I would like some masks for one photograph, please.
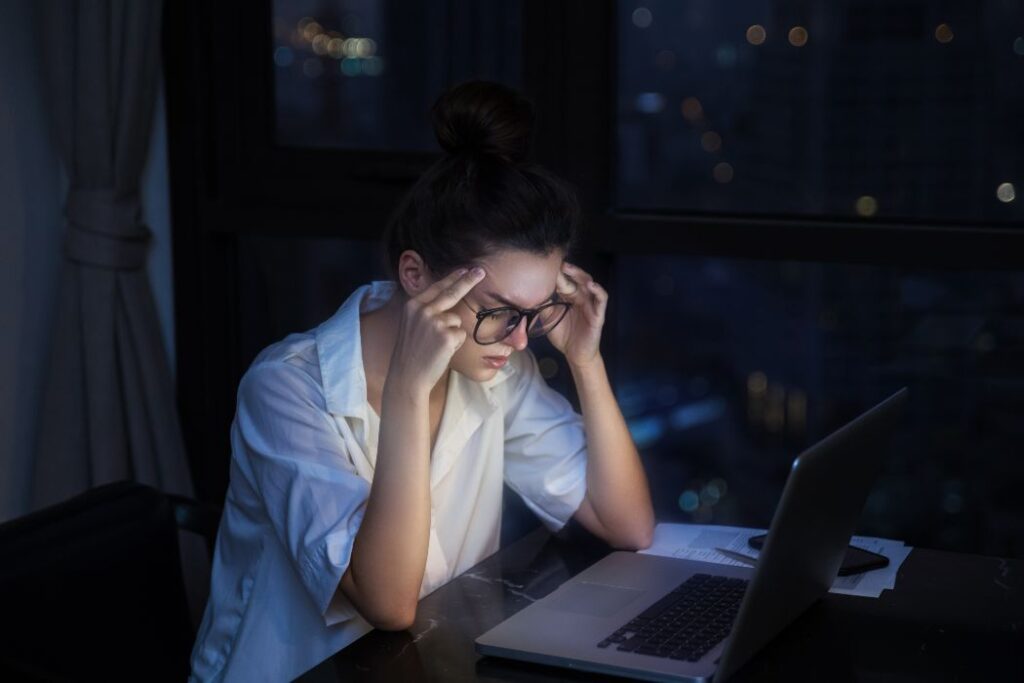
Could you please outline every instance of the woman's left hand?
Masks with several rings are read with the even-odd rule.
[[[599,358],[599,346],[608,298],[607,292],[585,271],[567,262],[563,262],[557,281],[557,291],[561,299],[573,304],[564,319],[547,335],[553,346],[564,354],[570,366],[583,366]]]

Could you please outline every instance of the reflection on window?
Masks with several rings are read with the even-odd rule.
[[[903,385],[910,387],[910,408],[892,443],[891,457],[866,506],[862,527],[867,534],[906,539],[911,544],[1001,555],[1019,554],[1024,547],[1024,517],[1019,504],[1024,462],[1019,456],[1024,427],[1024,273],[907,271],[891,268],[808,263],[774,263],[706,258],[628,256],[620,259],[615,275],[617,395],[652,482],[658,519],[768,526],[791,461],[799,452]]]
[[[427,113],[438,94],[451,84],[473,78],[496,80],[517,88],[520,76],[520,1],[426,0],[411,2],[392,0],[273,0],[273,53],[277,142],[284,145],[411,151],[436,149]]]
[[[623,208],[759,214],[806,214],[869,220],[873,218],[915,218],[959,222],[1019,222],[1024,214],[1019,196],[1024,188],[1024,127],[1024,4],[994,0],[970,2],[848,0],[824,3],[757,0],[710,2],[695,0],[620,0],[618,7],[619,64],[618,87],[618,205]]]

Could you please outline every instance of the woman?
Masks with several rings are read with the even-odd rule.
[[[532,121],[531,105],[510,89],[493,83],[470,82],[444,93],[433,108],[435,132],[446,153],[412,188],[390,223],[386,243],[393,280],[360,287],[333,317],[309,333],[292,335],[262,352],[241,380],[232,437],[230,482],[215,555],[210,598],[192,658],[194,680],[288,680],[309,669],[372,628],[405,629],[412,625],[418,599],[498,550],[503,481],[508,484],[552,531],[573,518],[615,547],[636,549],[650,545],[654,517],[644,471],[609,385],[598,343],[609,295],[587,273],[564,260],[573,241],[578,211],[573,195],[559,179],[525,160]],[[543,334],[566,358],[580,396],[582,416],[543,381],[526,340]]]

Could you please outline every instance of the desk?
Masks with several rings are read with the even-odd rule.
[[[874,599],[829,594],[784,631],[736,676],[733,681],[1024,681],[1024,561],[919,549],[914,549],[898,572],[896,589]],[[608,547],[586,538],[557,538],[538,528],[420,601],[415,627],[403,633],[373,631],[299,678],[305,683],[362,680],[399,681],[509,681],[620,680],[478,655],[474,650],[473,639],[610,552]]]

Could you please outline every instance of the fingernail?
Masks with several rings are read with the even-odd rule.
[[[480,277],[484,275],[484,271],[482,267],[477,266],[472,269],[472,274],[477,277]]]
[[[462,268],[458,269],[457,274],[461,276],[468,272],[468,268]]]

